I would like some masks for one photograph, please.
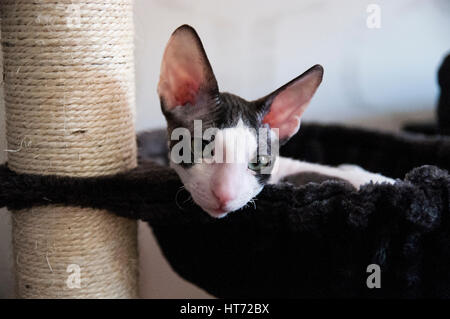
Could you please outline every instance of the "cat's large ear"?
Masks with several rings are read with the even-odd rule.
[[[218,93],[218,87],[217,82],[199,37],[194,29],[187,25],[183,25],[174,31],[165,49],[161,66],[160,77],[158,88],[158,93],[162,101],[163,109],[170,110],[177,106],[189,104],[193,105]]]
[[[305,110],[322,80],[323,74],[323,67],[319,65],[315,65],[301,75],[262,99],[262,106],[265,113],[262,122],[267,124],[272,128],[277,128],[279,137],[280,143],[284,143],[298,131],[300,124],[300,119]]]

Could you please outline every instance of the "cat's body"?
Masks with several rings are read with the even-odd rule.
[[[221,217],[246,205],[259,193],[265,184],[278,182],[290,175],[303,172],[320,174],[334,177],[348,181],[358,189],[360,185],[370,182],[394,182],[383,176],[365,171],[357,166],[347,165],[336,168],[298,161],[278,156],[278,145],[285,142],[299,130],[300,118],[310,101],[322,78],[323,70],[321,66],[316,65],[297,78],[263,98],[250,102],[232,94],[219,92],[216,80],[199,38],[194,29],[185,25],[176,30],[169,41],[164,54],[158,88],[162,109],[168,124],[170,159],[171,164],[196,203],[212,216]],[[188,139],[189,153],[180,147],[182,138]]]

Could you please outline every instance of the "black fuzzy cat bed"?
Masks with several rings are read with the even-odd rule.
[[[338,126],[309,124],[302,126],[300,133],[289,141],[281,151],[282,155],[319,163],[333,165],[352,163],[374,172],[399,179],[395,185],[367,185],[356,191],[346,183],[338,181],[311,182],[301,186],[285,183],[266,186],[257,199],[255,207],[251,206],[231,214],[222,219],[213,219],[188,199],[187,194],[180,190],[182,184],[173,170],[165,166],[165,137],[162,131],[141,134],[138,139],[140,150],[140,165],[134,171],[110,177],[94,178],[77,178],[19,175],[2,165],[0,172],[0,205],[13,209],[58,203],[106,209],[119,215],[149,222],[164,254],[175,271],[184,278],[218,297],[450,297],[450,230],[449,211],[450,177],[447,171],[450,165],[450,137],[407,134],[390,134]],[[366,271],[369,264],[378,264],[381,270],[381,288],[368,288],[366,281],[370,274]]]

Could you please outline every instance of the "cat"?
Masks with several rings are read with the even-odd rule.
[[[197,32],[190,25],[183,25],[175,30],[168,41],[162,59],[158,91],[162,111],[166,119],[169,139],[170,165],[177,173],[195,203],[212,216],[220,218],[245,206],[254,199],[266,184],[277,183],[290,175],[303,172],[324,175],[348,181],[356,188],[370,182],[381,182],[394,183],[394,180],[375,173],[368,172],[357,166],[347,165],[332,167],[309,163],[278,156],[275,148],[288,140],[299,130],[301,117],[322,80],[323,74],[323,67],[319,65],[314,66],[296,78],[264,97],[254,101],[247,101],[233,94],[220,92],[211,66]],[[190,151],[176,152],[180,143],[176,131],[181,128],[188,132]],[[199,143],[201,152],[210,146],[210,155],[205,157],[204,161],[195,161],[196,157],[192,151]],[[201,123],[201,133],[213,128],[214,132],[210,137],[195,136],[195,124]],[[229,153],[236,155],[230,162],[227,157]],[[265,137],[258,132],[263,129],[268,132]],[[175,159],[177,154],[182,154],[184,160]],[[240,145],[238,141],[245,141],[245,145]],[[262,148],[266,149],[263,155]]]

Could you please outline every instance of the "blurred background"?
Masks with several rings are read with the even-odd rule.
[[[159,107],[156,89],[161,59],[164,47],[172,31],[184,22],[195,27],[201,38],[217,78],[221,90],[237,94],[247,99],[254,99],[262,96],[277,88],[315,64],[323,64],[325,71],[324,80],[305,115],[305,119],[323,121],[344,121],[401,112],[432,110],[437,98],[436,72],[446,52],[450,51],[450,0],[413,0],[379,1],[349,0],[343,1],[321,0],[244,1],[234,0],[221,1],[137,0],[135,20],[136,24],[137,128],[160,127],[164,122]],[[380,28],[367,28],[367,20],[370,15],[367,11],[369,4],[377,4],[380,10]]]
[[[267,94],[318,63],[324,65],[325,73],[323,82],[305,115],[304,120],[326,122],[336,122],[395,131],[404,121],[432,119],[438,95],[437,70],[444,57],[450,52],[450,0],[409,0],[383,1],[347,0],[343,1],[323,0],[249,0],[245,1],[231,0],[223,1],[201,0],[194,1],[172,0],[135,0],[137,130],[162,127],[166,124],[160,110],[156,89],[163,50],[173,30],[185,23],[192,25],[200,35],[222,91],[229,91],[250,100]],[[145,298],[182,298],[209,297],[206,293],[179,278],[163,258],[148,226],[141,223],[139,230],[141,265],[140,295]],[[0,298],[12,297],[12,265],[10,215],[0,211]],[[4,115],[0,124],[0,149],[5,150]],[[1,162],[7,158],[3,150],[0,155]]]

